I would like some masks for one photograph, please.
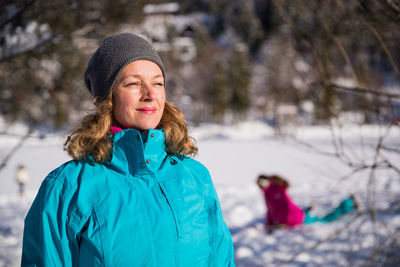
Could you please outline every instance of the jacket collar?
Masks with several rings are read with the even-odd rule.
[[[153,172],[159,169],[167,154],[165,150],[165,136],[163,130],[150,129],[141,133],[140,131],[133,129],[127,129],[117,132],[110,137],[113,139],[113,150],[112,157],[108,165],[112,168],[124,173],[128,171],[132,174],[144,174],[150,171]]]

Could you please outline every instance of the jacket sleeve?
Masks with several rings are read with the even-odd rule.
[[[213,257],[212,262],[210,266],[222,267],[231,266],[236,266],[234,262],[234,249],[231,234],[223,218],[222,212],[217,194],[213,185],[212,184],[211,191],[209,211],[209,215],[211,222],[211,244],[213,253]]]
[[[47,177],[43,182],[35,199],[25,219],[23,239],[22,258],[21,266],[70,266],[75,265],[79,249],[78,242],[74,233],[73,226],[73,222],[74,218],[68,218],[68,212],[70,199],[66,193],[62,183],[53,177]]]

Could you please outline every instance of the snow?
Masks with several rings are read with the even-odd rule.
[[[47,42],[54,37],[49,31],[49,26],[46,24],[40,24],[35,21],[29,21],[25,27],[18,26],[14,32],[10,32],[6,29],[4,45],[1,49],[0,59],[4,58],[28,51],[35,47]]]
[[[171,3],[161,4],[156,5],[152,4],[148,4],[144,6],[143,10],[145,14],[162,13],[173,13],[179,11],[180,6],[179,5],[178,3],[172,2]]]
[[[238,266],[346,266],[353,265],[358,266],[371,265],[370,259],[375,245],[390,248],[390,242],[395,238],[399,241],[400,213],[378,213],[376,225],[365,215],[358,218],[355,214],[348,215],[335,223],[310,225],[291,229],[279,229],[268,235],[264,229],[265,206],[262,194],[255,184],[256,177],[261,173],[278,173],[290,180],[289,193],[295,202],[302,206],[313,205],[313,213],[317,215],[324,213],[350,194],[354,194],[360,203],[360,210],[365,210],[369,197],[368,191],[374,188],[377,210],[393,207],[391,201],[399,199],[400,193],[399,173],[378,167],[375,171],[376,178],[371,180],[369,170],[363,170],[349,176],[352,170],[346,163],[327,154],[335,151],[331,136],[340,137],[346,148],[343,152],[355,162],[372,163],[375,147],[381,134],[387,134],[383,145],[399,149],[399,128],[386,129],[375,125],[369,126],[346,125],[334,129],[334,135],[328,127],[314,126],[291,128],[292,137],[276,137],[273,129],[260,121],[248,121],[232,126],[207,124],[190,128],[190,133],[197,141],[199,152],[197,159],[208,167],[213,178],[220,200],[225,220],[232,234],[235,250],[235,260]],[[23,220],[43,178],[54,168],[69,159],[62,147],[64,139],[63,135],[48,135],[44,137],[35,132],[16,153],[4,169],[0,172],[0,266],[18,266],[20,262]],[[19,142],[27,129],[19,124],[0,134],[0,160]],[[23,197],[17,196],[17,186],[14,180],[16,169],[19,164],[24,164],[30,175],[30,181],[27,187],[27,194]],[[383,155],[394,164],[399,162],[399,154],[382,151]],[[314,145],[305,147],[302,142]],[[377,235],[373,234],[377,228]]]

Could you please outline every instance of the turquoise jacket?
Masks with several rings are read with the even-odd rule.
[[[165,151],[163,130],[150,130],[144,134],[129,128],[113,135],[113,153],[111,159],[102,164],[85,161],[69,161],[51,172],[43,182],[25,220],[22,255],[22,266],[197,266],[235,266],[231,235],[223,219],[218,198],[208,171],[201,163],[189,158],[180,158],[168,155]]]

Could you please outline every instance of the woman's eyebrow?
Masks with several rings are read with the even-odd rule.
[[[130,77],[139,78],[141,77],[141,75],[135,74],[129,74],[120,78],[122,79],[120,80],[124,80]]]
[[[139,74],[130,74],[128,75],[127,75],[123,77],[120,78],[120,81],[122,81],[130,77],[139,78],[140,78],[143,76]],[[163,75],[158,74],[154,76],[153,75],[152,79],[161,78],[159,77],[163,78]]]
[[[139,75],[132,75],[130,74],[125,76],[119,77],[117,81],[120,82],[122,82],[131,77],[136,78],[141,78],[141,76]]]

